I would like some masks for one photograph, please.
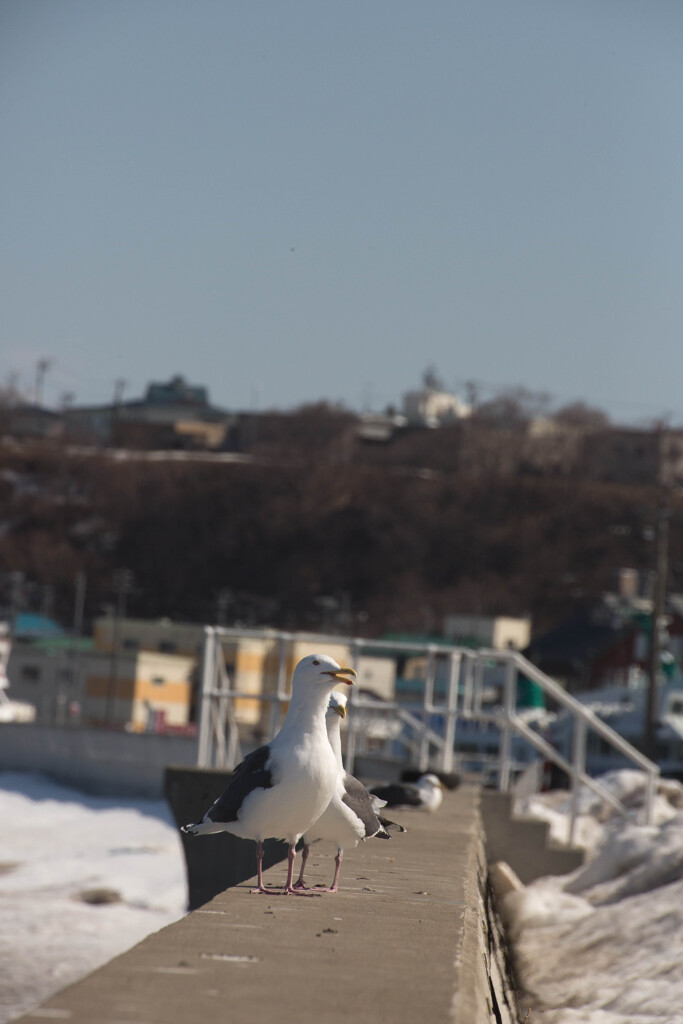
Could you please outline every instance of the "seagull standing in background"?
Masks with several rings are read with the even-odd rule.
[[[300,660],[293,673],[291,701],[282,727],[270,743],[250,753],[236,768],[230,784],[198,823],[183,826],[182,831],[191,835],[202,835],[224,831],[256,841],[257,887],[253,893],[314,895],[292,886],[296,842],[321,815],[329,803],[338,782],[340,769],[327,735],[325,716],[331,690],[340,682],[351,684],[354,670],[342,667],[328,655],[314,654]],[[264,886],[262,877],[263,841],[268,838],[286,839],[288,846],[288,873],[284,889],[269,890]]]
[[[337,892],[344,847],[357,845],[358,841],[374,837],[387,839],[392,838],[378,816],[378,805],[383,805],[383,800],[376,801],[357,779],[343,769],[340,727],[346,712],[346,695],[333,691],[330,695],[326,717],[327,735],[336,760],[338,775],[336,787],[327,808],[304,835],[304,845],[300,873],[294,888],[305,889],[304,874],[310,843],[319,839],[332,841],[337,848],[333,881],[327,892]]]
[[[423,810],[434,811],[440,807],[443,799],[443,787],[441,781],[434,773],[423,774],[415,783],[405,782],[374,786],[370,792],[382,799],[391,807],[415,807]]]

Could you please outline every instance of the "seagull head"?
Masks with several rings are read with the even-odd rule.
[[[356,672],[351,668],[341,666],[332,658],[323,654],[312,654],[302,659],[295,668],[292,683],[293,688],[320,689],[326,689],[329,694],[337,683],[342,683],[352,685]]]
[[[442,790],[443,788],[441,781],[434,773],[428,773],[421,776],[417,783],[417,786],[426,790]]]
[[[443,798],[443,786],[440,779],[434,773],[429,773],[422,776],[417,783],[417,787],[421,795],[423,802],[423,809],[430,811],[436,811],[441,805]]]
[[[326,717],[331,718],[338,715],[342,720],[346,715],[346,709],[347,699],[346,695],[338,691],[332,691],[330,695]]]

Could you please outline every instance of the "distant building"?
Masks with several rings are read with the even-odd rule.
[[[467,418],[471,415],[471,407],[455,395],[425,384],[420,390],[406,392],[403,397],[403,413],[409,425],[433,428]]]
[[[165,383],[151,383],[142,399],[97,406],[73,406],[63,412],[66,433],[69,438],[106,444],[117,444],[121,446],[179,448],[195,447],[220,448],[235,417],[226,411],[210,405],[206,388],[187,384],[182,376],[177,375]]]
[[[58,439],[62,437],[64,429],[63,415],[38,405],[30,403],[23,403],[1,408],[0,413],[0,430],[10,436],[22,439]]]
[[[376,444],[385,444],[392,440],[397,433],[405,428],[408,422],[405,416],[399,414],[383,413],[364,413],[360,417],[356,427],[356,435],[361,441]]]
[[[678,487],[683,486],[683,431],[663,429],[648,430],[624,428],[608,428],[586,437],[581,458],[581,474],[587,478],[600,481],[637,485]]]
[[[525,652],[526,656],[543,671],[560,682],[571,692],[586,692],[609,686],[630,686],[649,673],[652,607],[652,598],[636,594],[632,572],[621,570],[620,575],[620,593],[605,593],[600,600],[582,608],[544,634],[533,639]],[[683,653],[683,594],[668,594],[666,609],[666,628],[661,637],[662,651],[662,671],[664,675],[679,674]]]
[[[509,648],[520,650],[528,646],[531,636],[531,619],[527,617],[513,617],[499,616],[493,617],[477,615],[452,615],[445,617],[443,625],[443,634],[453,643],[474,643],[479,646],[502,650]]]
[[[106,652],[95,649],[91,640],[59,637],[12,645],[7,672],[13,696],[36,706],[38,720],[45,723],[103,725],[142,731],[153,729],[160,732],[167,727],[186,727],[190,721],[196,659],[153,652],[121,650]]]

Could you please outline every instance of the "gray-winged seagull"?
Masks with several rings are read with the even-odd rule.
[[[358,841],[374,837],[387,839],[391,837],[385,826],[395,824],[387,821],[383,824],[377,812],[383,802],[372,797],[365,786],[343,769],[340,728],[341,720],[346,715],[346,695],[336,692],[331,692],[326,719],[328,739],[334,752],[339,774],[336,787],[327,807],[305,834],[300,874],[294,887],[305,889],[304,874],[310,843],[319,840],[330,840],[337,846],[333,881],[327,892],[337,892],[344,847],[357,846]]]
[[[373,786],[370,792],[382,799],[391,807],[414,807],[429,811],[436,811],[440,806],[443,799],[443,786],[438,777],[432,773],[423,774],[415,783],[404,782]]]

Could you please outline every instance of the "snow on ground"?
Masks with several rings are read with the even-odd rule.
[[[587,850],[586,863],[570,875],[543,878],[505,897],[502,908],[513,947],[519,978],[530,999],[522,1003],[531,1007],[529,1022],[544,1024],[683,1024],[683,785],[669,780],[660,781],[652,826],[641,825],[645,786],[645,774],[635,771],[612,772],[599,780],[630,809],[627,819],[615,813],[587,788],[582,789],[578,835]],[[550,821],[553,835],[567,837],[569,825],[569,793],[553,792],[521,800],[515,811]]]
[[[180,839],[165,801],[91,797],[37,775],[0,772],[0,819],[3,823],[0,841],[0,1024],[32,1009],[52,994],[181,916],[186,911],[186,878]],[[113,902],[86,903],[78,896],[85,892]]]

